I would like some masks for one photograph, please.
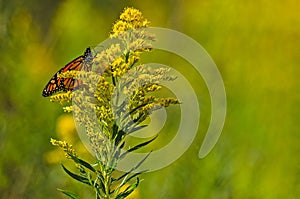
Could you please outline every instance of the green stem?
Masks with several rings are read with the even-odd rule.
[[[105,171],[103,178],[104,176],[105,185],[104,183],[105,189],[105,199],[110,199],[110,185],[111,179],[110,174],[109,174]]]

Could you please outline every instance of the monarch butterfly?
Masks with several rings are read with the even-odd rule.
[[[42,93],[42,96],[47,97],[59,91],[68,91],[72,90],[78,86],[78,81],[73,78],[62,78],[58,77],[58,74],[63,73],[67,71],[71,71],[73,70],[80,71],[78,70],[90,71],[91,66],[92,56],[90,47],[89,47],[85,50],[84,54],[76,58],[58,71],[50,80],[45,87]]]

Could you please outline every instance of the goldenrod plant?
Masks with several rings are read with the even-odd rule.
[[[144,142],[138,143],[134,146],[127,146],[126,141],[131,133],[141,129],[148,124],[144,122],[152,112],[161,108],[180,103],[178,99],[158,97],[153,94],[162,88],[160,81],[173,81],[176,77],[168,74],[169,69],[161,67],[153,67],[142,65],[138,65],[141,53],[150,51],[153,48],[151,42],[155,41],[155,36],[146,30],[150,23],[143,16],[139,10],[132,8],[125,8],[118,19],[115,23],[110,34],[110,39],[119,41],[105,47],[96,47],[93,51],[93,56],[89,63],[93,68],[89,71],[79,71],[71,70],[57,75],[61,78],[76,78],[80,86],[75,90],[66,92],[62,92],[51,96],[49,100],[63,104],[64,112],[73,112],[75,122],[83,129],[89,141],[88,145],[95,157],[95,161],[91,163],[81,159],[72,146],[65,141],[59,141],[51,138],[52,144],[61,148],[65,153],[66,157],[74,162],[78,172],[72,172],[63,165],[61,166],[65,172],[74,179],[89,186],[94,190],[96,199],[118,199],[125,198],[131,194],[137,187],[140,181],[139,175],[145,171],[135,172],[151,153],[151,152],[138,162],[129,170],[120,174],[116,169],[118,162],[129,154],[151,143],[157,137],[155,136]],[[70,192],[58,189],[63,193],[71,198],[76,199],[80,197]]]

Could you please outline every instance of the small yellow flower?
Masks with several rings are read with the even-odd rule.
[[[63,108],[64,112],[69,113],[73,111],[73,107],[71,106],[66,106],[64,107]]]

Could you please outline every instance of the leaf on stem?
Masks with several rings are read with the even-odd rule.
[[[64,167],[63,163],[61,166],[62,166],[64,171],[71,177],[76,180],[86,184],[90,185],[89,179],[82,176],[80,176],[76,174],[73,173]]]
[[[70,198],[75,199],[80,199],[80,197],[68,191],[61,189],[56,189],[66,195]]]
[[[120,156],[120,159],[124,158],[127,154],[138,149],[147,145],[156,139],[158,136],[155,136],[155,137],[147,141],[137,145],[129,149]]]

